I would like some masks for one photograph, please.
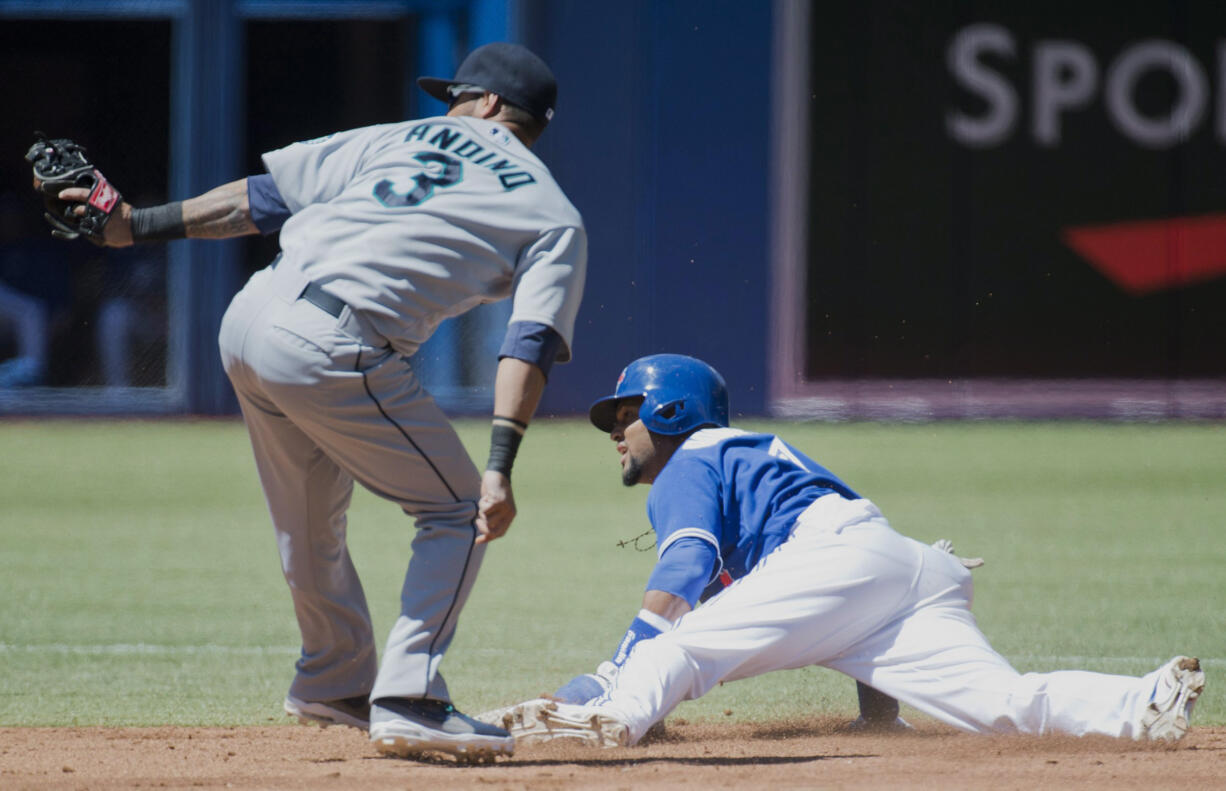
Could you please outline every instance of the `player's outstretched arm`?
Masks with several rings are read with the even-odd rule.
[[[115,211],[103,232],[105,246],[124,247],[136,242],[169,240],[185,238],[220,239],[256,234],[260,231],[252,220],[247,189],[247,179],[243,178],[217,187],[197,197],[148,208],[136,208],[125,202]],[[88,200],[89,190],[81,188],[68,188],[58,194],[62,200],[83,203]],[[84,206],[77,209],[77,214],[85,214]]]
[[[248,190],[247,179],[243,178],[215,188],[197,197],[182,202],[182,220],[186,236],[190,238],[208,238],[221,239],[256,234],[260,231],[252,220]]]
[[[689,612],[692,608],[689,602],[685,599],[674,594],[659,590],[646,590],[641,608],[662,617],[670,623],[674,623],[683,615]]]
[[[546,383],[545,375],[537,365],[512,357],[504,357],[499,361],[495,382],[494,411],[489,462],[483,475],[476,526],[479,532],[476,543],[486,543],[505,535],[517,513],[510,481],[510,471],[521,439],[538,405]]]
[[[680,617],[692,609],[690,603],[680,596],[663,591],[651,589],[645,592],[641,609],[628,628],[611,659],[601,663],[595,673],[584,674],[571,679],[552,694],[541,696],[556,701],[582,705],[605,693],[610,687],[635,644],[643,640],[650,639],[672,627]]]

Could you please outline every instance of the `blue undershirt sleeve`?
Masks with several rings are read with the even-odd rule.
[[[509,324],[499,354],[499,358],[510,357],[522,360],[537,366],[547,378],[562,343],[562,337],[553,328],[541,323],[526,321],[517,321]]]
[[[659,590],[682,598],[693,608],[704,590],[710,581],[718,560],[717,548],[710,542],[696,537],[683,537],[670,544],[653,569],[647,584],[647,590]]]
[[[251,219],[262,235],[268,235],[279,230],[291,214],[271,175],[263,174],[247,177],[247,187]]]

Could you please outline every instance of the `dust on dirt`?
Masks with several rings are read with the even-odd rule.
[[[669,721],[662,733],[633,748],[595,750],[569,741],[519,748],[514,757],[491,764],[463,765],[444,757],[413,761],[378,756],[364,734],[353,729],[286,726],[219,728],[0,728],[0,790],[115,789],[370,789],[554,789],[792,788],[867,789],[1006,789],[1068,788],[1087,789],[1222,788],[1226,782],[1226,728],[1195,728],[1175,747],[1100,738],[973,736],[933,723],[921,723],[913,733],[883,735],[846,733],[841,719],[819,718],[755,724]]]

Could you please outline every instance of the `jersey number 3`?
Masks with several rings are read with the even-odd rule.
[[[463,177],[462,163],[453,157],[438,152],[423,152],[414,155],[414,159],[422,163],[424,171],[414,176],[415,188],[407,193],[399,193],[393,189],[393,182],[388,179],[381,180],[374,187],[373,194],[384,206],[396,208],[419,205],[433,195],[436,188],[444,188],[458,183]]]

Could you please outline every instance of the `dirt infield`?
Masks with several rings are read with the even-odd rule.
[[[926,723],[911,734],[881,736],[842,733],[834,720],[791,721],[768,724],[690,724],[672,719],[663,735],[635,748],[600,751],[562,743],[520,749],[514,758],[491,765],[460,766],[449,760],[409,761],[378,757],[362,733],[352,730],[296,727],[0,729],[0,789],[327,789],[527,789],[802,788],[857,789],[1012,789],[1067,788],[1088,789],[1221,788],[1226,771],[1226,728],[1196,728],[1175,749],[1095,738],[975,737]]]

